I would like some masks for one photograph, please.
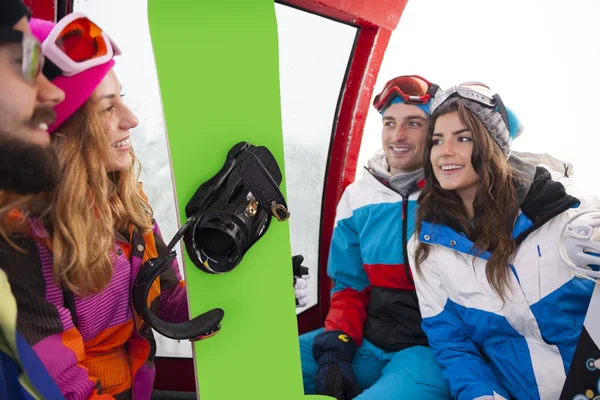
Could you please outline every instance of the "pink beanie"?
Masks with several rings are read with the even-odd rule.
[[[54,107],[57,117],[56,121],[49,127],[48,132],[52,133],[59,127],[84,104],[115,64],[114,59],[106,63],[89,69],[75,75],[69,77],[61,76],[57,77],[51,82],[65,92],[65,100]],[[55,24],[49,21],[32,18],[29,23],[33,35],[42,43],[49,35]]]

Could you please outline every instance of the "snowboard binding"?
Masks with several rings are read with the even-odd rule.
[[[207,273],[220,274],[233,270],[240,262],[245,254],[266,232],[273,217],[280,221],[286,221],[290,215],[284,198],[279,189],[282,179],[281,171],[274,157],[266,147],[257,147],[245,142],[236,144],[229,152],[224,165],[215,176],[200,186],[186,207],[187,224],[189,228],[185,234],[183,239],[190,258],[198,268]]]
[[[229,152],[224,165],[216,175],[201,185],[185,207],[187,219],[168,245],[165,253],[145,263],[136,277],[133,292],[133,303],[136,311],[148,325],[164,336],[176,340],[187,339],[195,341],[214,336],[221,328],[220,323],[224,316],[224,311],[219,308],[213,309],[184,323],[172,324],[162,320],[149,309],[146,300],[152,284],[169,266],[177,254],[172,250],[182,237],[188,254],[193,263],[202,271],[213,274],[221,274],[233,270],[241,261],[244,255],[266,232],[273,216],[279,221],[286,221],[290,215],[284,198],[279,189],[282,179],[281,171],[271,152],[265,147],[252,145],[246,142],[237,143]]]

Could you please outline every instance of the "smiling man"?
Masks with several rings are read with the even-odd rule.
[[[43,61],[39,42],[32,37],[28,23],[29,11],[20,0],[0,0],[0,191],[14,192],[18,195],[33,194],[50,190],[55,186],[58,174],[58,163],[50,144],[48,125],[55,119],[52,106],[64,100],[64,93],[50,82],[41,73]],[[17,330],[17,305],[6,275],[0,268],[0,355],[0,398],[20,400],[47,399],[63,399],[62,395],[33,350]],[[0,250],[4,253],[8,245],[3,243]],[[5,257],[0,257],[0,263],[6,262]]]
[[[384,169],[383,177],[392,179],[397,176],[401,178],[405,178],[404,174],[422,171],[423,153],[428,125],[427,121],[428,117],[424,107],[405,104],[398,98],[384,111],[382,121],[383,121],[382,138],[383,149],[378,152],[369,162],[369,167],[376,170]]]
[[[2,0],[0,7],[0,190],[6,190],[22,194],[30,194],[51,190],[56,182],[58,167],[54,154],[50,147],[50,139],[47,129],[55,117],[52,107],[64,99],[64,93],[50,82],[41,72],[43,61],[40,44],[31,34],[28,23],[28,10],[20,0]]]
[[[413,232],[417,206],[416,201],[424,182],[423,160],[428,126],[429,102],[438,87],[417,76],[400,76],[387,83],[381,94],[375,97],[374,106],[382,115],[382,148],[369,161],[363,178],[348,186],[339,202],[329,258],[328,273],[334,284],[330,308],[324,328],[301,336],[300,340],[304,386],[307,394],[327,394],[339,400],[352,399],[417,399],[422,398],[451,399],[450,394],[442,378],[441,369],[429,347],[427,338],[421,328],[421,318],[413,280],[407,260],[406,246]]]

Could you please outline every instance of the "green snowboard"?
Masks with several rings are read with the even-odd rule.
[[[149,22],[160,84],[178,206],[181,221],[185,221],[185,206],[200,184],[212,177],[222,166],[229,148],[244,140],[256,146],[265,146],[273,153],[283,173],[284,164],[280,98],[277,25],[273,0],[234,1],[230,0],[183,1],[149,0]],[[192,318],[213,308],[222,308],[225,312],[221,330],[217,335],[194,344],[198,394],[202,400],[239,399],[304,399],[292,277],[291,252],[288,223],[273,220],[267,233],[250,250],[236,269],[224,275],[209,275],[197,269],[185,253],[184,260],[191,314]],[[280,189],[285,193],[285,177]]]

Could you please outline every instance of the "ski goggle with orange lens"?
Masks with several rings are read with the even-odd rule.
[[[388,106],[395,96],[400,97],[406,104],[427,104],[439,89],[438,86],[417,75],[406,75],[399,76],[391,80],[386,83],[382,92],[374,97],[373,105],[379,113]]]
[[[45,59],[42,53],[41,43],[33,36],[14,29],[11,27],[0,27],[0,43],[6,43],[21,44],[22,50],[21,72],[25,80],[31,84],[35,84],[43,68]]]
[[[89,69],[106,63],[116,56],[120,55],[121,51],[113,40],[97,25],[82,13],[73,13],[66,16],[57,23],[42,44],[42,51],[47,60],[53,64],[48,73],[50,79],[58,75],[71,76]]]

